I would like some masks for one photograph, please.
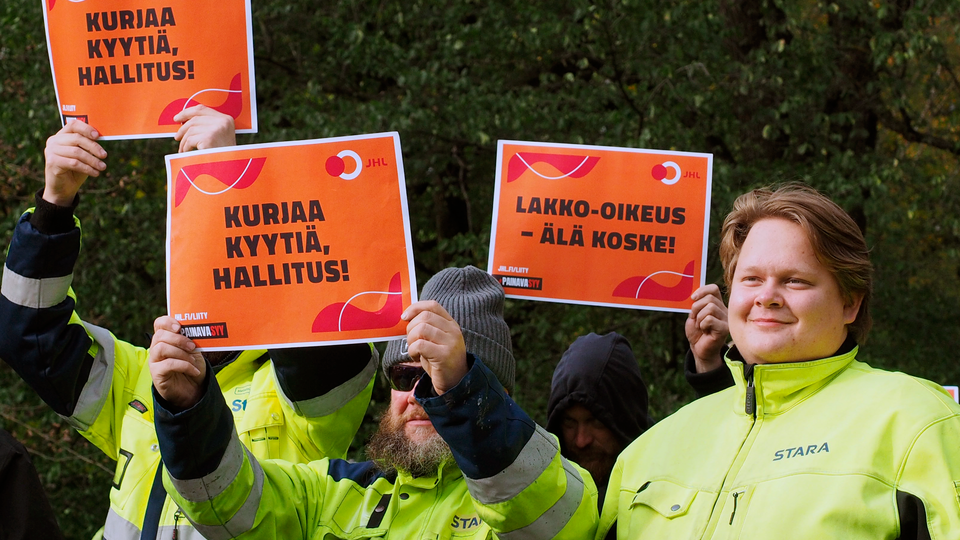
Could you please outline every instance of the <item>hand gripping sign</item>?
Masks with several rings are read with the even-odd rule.
[[[708,154],[558,144],[499,141],[496,187],[488,271],[501,282],[508,297],[580,304],[682,312],[689,311],[691,293],[704,283],[711,186],[712,156]]]
[[[405,336],[406,323],[399,316],[416,298],[416,286],[399,138],[396,132],[319,140],[240,146],[166,156],[168,180],[167,283],[168,313],[180,322],[184,333],[205,350],[228,350],[385,340]]]
[[[256,101],[254,82],[252,31],[249,0],[218,0],[214,2],[199,2],[188,0],[43,0],[47,41],[61,121],[77,118],[95,126],[106,140],[173,136],[181,125],[172,119],[181,111],[200,103],[233,117],[238,133],[255,133],[257,129]]]

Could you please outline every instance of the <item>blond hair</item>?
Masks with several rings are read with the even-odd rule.
[[[868,307],[872,289],[872,265],[862,232],[850,216],[834,202],[813,188],[799,183],[790,183],[777,188],[762,188],[743,194],[735,201],[733,209],[724,220],[721,236],[720,255],[724,273],[724,281],[729,291],[741,248],[752,226],[762,219],[779,218],[795,223],[804,229],[819,261],[829,270],[836,280],[846,305],[853,304],[857,296],[863,296],[856,319],[846,328],[858,343],[864,343],[872,323]]]

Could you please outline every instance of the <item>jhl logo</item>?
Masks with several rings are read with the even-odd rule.
[[[512,288],[532,290],[542,290],[542,278],[499,275],[493,275],[500,283],[503,288]]]
[[[182,325],[180,333],[187,337],[195,340],[199,339],[228,338],[227,324],[222,322],[220,323],[214,323],[195,325]]]

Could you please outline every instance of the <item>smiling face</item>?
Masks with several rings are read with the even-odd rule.
[[[859,308],[860,296],[846,305],[835,277],[818,259],[806,232],[797,223],[777,218],[766,218],[753,224],[741,248],[730,287],[729,314],[730,333],[737,348],[748,363],[775,363],[808,361],[830,356],[839,349],[847,335],[846,325],[855,321]]]

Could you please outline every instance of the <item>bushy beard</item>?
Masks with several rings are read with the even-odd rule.
[[[372,437],[367,446],[367,454],[383,472],[403,471],[414,477],[428,476],[436,474],[442,464],[453,461],[452,452],[444,440],[435,432],[426,440],[419,442],[412,441],[405,432],[406,419],[392,414],[388,408],[381,419],[379,429]]]
[[[589,448],[578,451],[567,448],[564,457],[576,463],[591,473],[597,487],[601,488],[607,485],[611,473],[616,460],[617,455],[611,455],[600,450],[595,449]]]

